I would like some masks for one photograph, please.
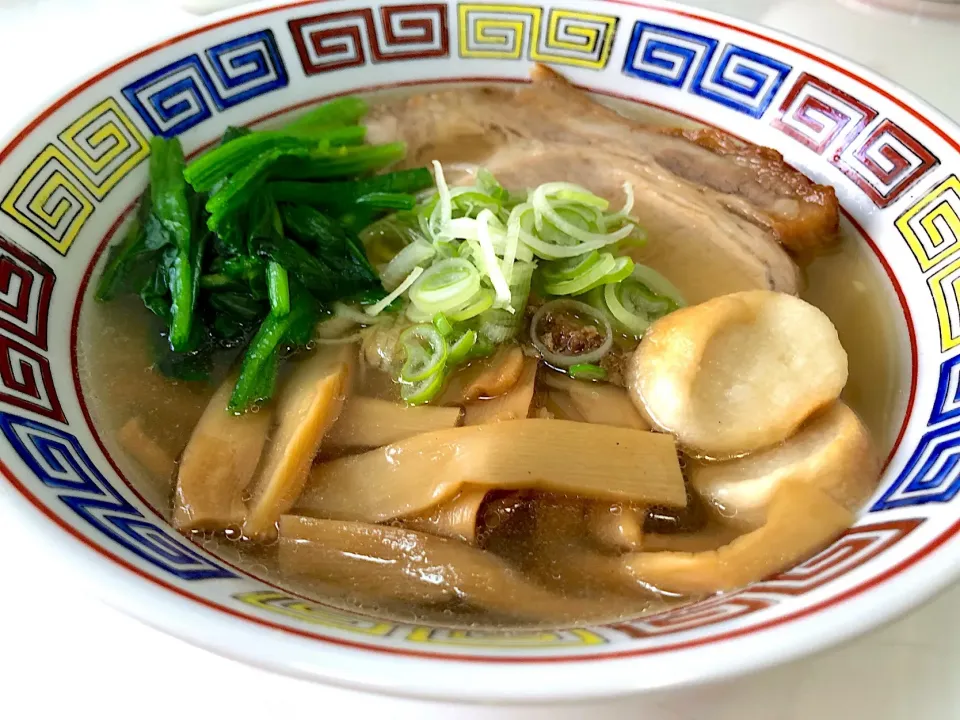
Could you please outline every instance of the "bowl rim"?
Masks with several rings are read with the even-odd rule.
[[[725,650],[738,646],[737,662],[717,661],[708,645],[698,649],[685,642],[658,652],[672,651],[672,673],[654,672],[637,678],[635,665],[648,653],[636,650],[597,656],[527,659],[464,657],[369,646],[333,638],[317,644],[314,635],[225,608],[154,576],[147,576],[130,563],[82,536],[43,506],[0,459],[0,472],[11,484],[0,483],[0,494],[15,498],[14,503],[37,511],[21,513],[38,537],[54,553],[82,565],[94,591],[110,605],[158,629],[229,658],[280,673],[352,689],[410,697],[478,702],[559,702],[567,700],[605,698],[726,679],[816,652],[854,637],[890,621],[933,597],[960,577],[960,519],[918,551],[860,585],[806,609],[757,625],[710,638],[709,643],[724,641]],[[778,45],[853,79],[898,105],[960,152],[960,145],[948,132],[960,138],[960,128],[928,103],[882,76],[838,54],[791,35],[727,16],[664,0],[604,0],[608,3],[662,12],[710,24]],[[0,162],[61,104],[125,66],[160,49],[235,22],[299,7],[321,4],[324,0],[298,0],[278,3],[268,0],[206,16],[202,23],[105,64],[63,87],[24,115],[24,120],[0,140]],[[899,574],[915,576],[925,584],[908,595],[865,592]],[[789,621],[816,614],[822,625],[817,632],[797,633]],[[69,550],[50,529],[49,520],[80,542],[69,542]],[[530,678],[536,673],[536,684],[524,683],[517,673]],[[790,633],[794,636],[788,645],[775,642]],[[468,683],[457,670],[471,668]],[[584,673],[587,665],[607,672]],[[184,604],[174,593],[195,601]],[[106,596],[107,587],[123,589]],[[156,585],[173,592],[156,592]],[[945,545],[952,551],[935,553]],[[919,374],[919,357],[913,370]]]

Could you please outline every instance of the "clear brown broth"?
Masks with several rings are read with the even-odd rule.
[[[174,458],[180,455],[213,389],[213,385],[168,381],[152,369],[147,339],[155,327],[153,317],[132,296],[102,306],[87,297],[80,320],[78,359],[81,382],[93,419],[106,446],[124,474],[154,508],[169,520],[173,484],[152,477],[121,449],[116,436],[126,420],[139,415],[147,434]],[[904,379],[908,361],[899,338],[904,337],[903,317],[886,276],[866,241],[845,221],[842,244],[835,252],[814,261],[806,270],[807,286],[802,296],[823,310],[833,320],[849,358],[850,376],[842,397],[863,419],[884,456],[892,447],[906,403],[907,384]],[[357,597],[348,586],[281,577],[274,546],[259,547],[211,534],[197,539],[212,552],[269,582],[334,605],[399,620],[458,626],[521,626],[530,624],[480,611],[462,603],[433,606],[394,603],[384,597]],[[519,514],[488,533],[486,546],[544,585],[570,595],[591,594],[540,554],[534,545],[529,515]],[[614,620],[660,609],[682,601],[671,597],[654,600],[606,591],[600,593],[597,614],[579,619],[583,623]],[[622,112],[654,123],[690,125],[688,121],[621,102],[614,104]],[[703,533],[721,543],[730,537],[720,526],[709,526]],[[572,539],[570,548],[553,548],[554,553],[574,550],[580,539]],[[538,502],[563,504],[564,499],[543,498]]]

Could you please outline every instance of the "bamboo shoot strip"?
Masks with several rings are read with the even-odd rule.
[[[520,377],[516,385],[504,394],[485,400],[479,400],[465,405],[465,425],[475,425],[523,419],[528,417],[535,389],[538,366],[538,361],[533,358],[526,358]]]
[[[118,440],[123,449],[156,479],[164,482],[167,489],[176,467],[176,463],[173,457],[156,442],[144,429],[142,419],[136,416],[127,421],[120,430],[118,434]]]
[[[246,513],[241,494],[252,478],[259,461],[270,425],[271,409],[265,406],[259,412],[238,416],[227,411],[227,405],[233,390],[235,378],[231,375],[221,385],[208,404],[185,449],[180,465],[174,502],[174,523],[181,530],[218,530],[243,524]]]
[[[606,601],[563,597],[530,581],[497,556],[457,541],[395,527],[290,516],[280,518],[279,562],[283,574],[316,576],[328,581],[343,581],[352,592],[367,597],[425,603],[462,600],[474,606],[515,618],[547,622],[570,622],[602,613],[611,606]]]
[[[645,509],[620,503],[615,504],[596,502],[587,503],[585,518],[587,532],[597,546],[606,551],[622,552],[641,550]]]
[[[478,514],[488,492],[487,488],[465,488],[453,499],[421,515],[406,519],[403,524],[410,529],[459,540],[472,544],[476,543],[478,526]]]
[[[516,345],[511,345],[498,351],[497,355],[490,361],[489,366],[464,389],[464,399],[469,402],[484,398],[496,397],[507,392],[515,386],[519,381],[523,372],[525,357],[520,347]]]
[[[348,386],[350,371],[348,354],[353,348],[327,347],[321,349],[298,365],[281,389],[277,401],[278,425],[271,438],[263,468],[252,486],[248,513],[243,533],[252,539],[270,536],[279,517],[295,503],[306,481],[310,466],[319,449],[324,435],[336,421],[341,411]]]
[[[543,383],[551,389],[567,393],[573,405],[583,417],[585,422],[618,426],[643,430],[649,430],[650,426],[639,413],[625,390],[609,384],[576,380],[556,372],[543,373]]]
[[[463,411],[458,407],[440,407],[432,406],[410,407],[397,403],[365,397],[353,397],[347,403],[339,419],[330,432],[325,445],[334,448],[374,448],[400,441],[424,433],[457,427],[462,423]]]
[[[554,420],[526,419],[426,433],[373,451],[316,466],[296,508],[298,512],[314,516],[375,522],[418,514],[455,496],[465,484],[492,489],[539,489],[597,499],[683,507],[687,501],[675,443],[669,435]]]

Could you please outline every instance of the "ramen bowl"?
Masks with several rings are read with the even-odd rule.
[[[960,575],[960,544],[954,499],[960,489],[960,163],[960,131],[923,102],[862,68],[791,38],[714,15],[660,2],[401,3],[340,0],[254,7],[211,18],[208,24],[119,60],[26,115],[20,128],[0,145],[0,449],[2,495],[59,554],[93,582],[106,601],[152,625],[221,654],[283,673],[359,689],[420,697],[499,702],[595,698],[715,680],[802,656],[866,631],[930,598]],[[895,372],[892,386],[860,385],[861,396],[877,393],[889,455],[879,488],[842,537],[807,561],[749,587],[666,612],[606,625],[523,631],[469,630],[393,622],[306,599],[270,584],[179,534],[164,519],[170,512],[140,490],[89,406],[78,360],[78,332],[91,304],[89,283],[109,244],[123,232],[146,181],[150,136],[180,137],[188,154],[215,142],[229,125],[257,125],[330,97],[446,85],[526,82],[534,62],[552,65],[578,86],[618,105],[665,111],[775,149],[815,181],[834,186],[843,207],[845,235],[874,275],[892,344],[863,336],[850,361],[869,365],[871,353],[884,352]],[[860,308],[851,302],[846,323],[856,323]]]

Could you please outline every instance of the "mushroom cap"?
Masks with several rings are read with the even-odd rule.
[[[656,428],[675,435],[680,445],[691,454],[716,459],[736,457],[781,443],[812,414],[837,399],[846,382],[848,371],[847,357],[832,323],[821,310],[789,294],[760,290],[728,294],[669,314],[652,325],[629,362],[626,375],[628,391],[641,413]]]

